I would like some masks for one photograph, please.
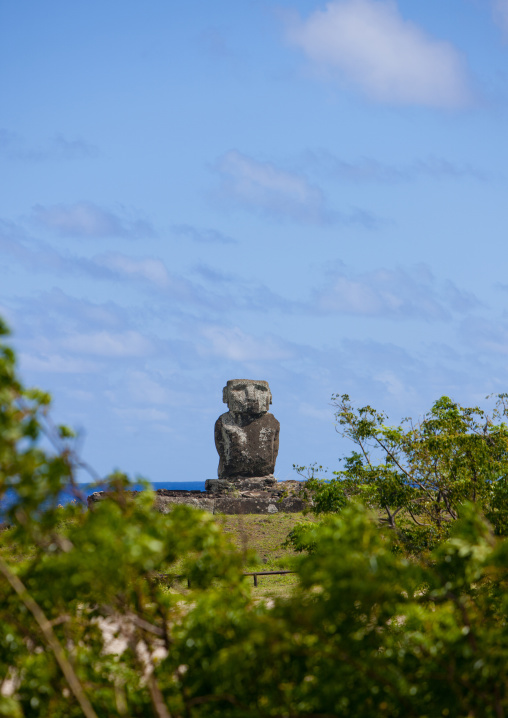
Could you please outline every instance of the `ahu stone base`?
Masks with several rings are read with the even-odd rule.
[[[176,504],[185,504],[215,514],[259,514],[294,513],[303,511],[306,503],[294,493],[299,483],[294,481],[278,482],[271,476],[268,482],[266,477],[262,477],[262,482],[251,479],[239,484],[218,485],[218,480],[210,480],[207,484],[207,491],[193,491],[160,489],[155,491],[155,498],[154,509],[165,514],[170,512]],[[92,508],[94,504],[108,497],[108,492],[95,492],[88,497],[88,507]],[[134,495],[142,492],[128,492]]]

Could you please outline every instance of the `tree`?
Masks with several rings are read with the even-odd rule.
[[[460,507],[464,502],[476,503],[501,534],[508,529],[508,427],[504,420],[508,413],[507,396],[500,394],[490,415],[478,407],[464,407],[445,396],[438,399],[420,422],[406,419],[398,426],[388,425],[386,415],[369,406],[354,409],[348,395],[331,397],[336,409],[337,431],[358,447],[343,460],[343,469],[333,472],[335,477],[330,481],[323,480],[316,471],[312,471],[306,488],[313,492],[315,511],[319,513],[342,509],[350,498],[356,497],[380,512],[382,521],[394,529],[404,524],[409,534],[408,523],[425,530],[419,533],[439,541],[448,534],[450,524],[458,518]]]
[[[147,715],[168,716],[154,669],[154,662],[170,648],[169,626],[177,620],[188,597],[169,591],[156,575],[186,572],[197,592],[217,575],[228,584],[243,586],[238,579],[243,556],[234,551],[210,515],[179,506],[169,517],[153,512],[153,494],[147,490],[138,499],[129,491],[130,481],[119,471],[106,478],[111,499],[100,503],[93,511],[86,511],[75,473],[85,465],[76,454],[73,431],[51,423],[51,397],[43,391],[26,389],[17,375],[15,354],[4,342],[0,343],[0,498],[9,528],[0,534],[0,677],[0,715],[64,717],[79,716]],[[119,658],[110,653],[111,631],[120,635],[128,647]],[[77,501],[61,509],[58,498],[64,488],[73,492]],[[0,323],[0,335],[7,336],[7,327]]]

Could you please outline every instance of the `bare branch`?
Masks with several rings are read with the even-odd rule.
[[[415,523],[416,524],[421,527],[429,527],[430,529],[431,525],[429,524],[425,524],[418,521],[415,517],[408,505],[408,510],[411,516],[411,517]]]
[[[53,627],[40,607],[29,593],[19,577],[12,573],[8,566],[0,556],[0,571],[17,594],[25,606],[33,615],[54,655],[57,662],[71,690],[79,704],[86,718],[98,718],[91,704],[85,694],[78,678],[71,664],[68,660],[53,630]]]

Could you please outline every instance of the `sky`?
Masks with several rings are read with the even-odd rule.
[[[355,406],[369,404],[387,413],[392,424],[407,416],[419,419],[442,394],[466,405],[490,406],[487,395],[508,391],[508,198],[508,0],[332,0],[239,0],[136,1],[0,0],[0,314],[9,324],[23,382],[52,392],[55,420],[79,430],[81,455],[102,475],[118,468],[153,481],[202,481],[216,476],[218,459],[213,440],[213,423],[224,410],[222,388],[230,378],[267,379],[273,393],[272,411],[282,424],[276,475],[281,480],[297,478],[292,465],[322,464],[333,470],[353,447],[336,433],[332,395],[348,393]]]

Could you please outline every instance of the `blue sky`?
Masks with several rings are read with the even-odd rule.
[[[164,0],[89,2],[0,2],[0,59],[1,75],[0,158],[3,179],[0,197],[0,312],[10,323],[24,381],[52,391],[56,418],[83,431],[83,456],[103,474],[117,467],[159,481],[199,481],[216,476],[217,462],[212,425],[223,410],[222,388],[228,378],[268,379],[273,393],[273,412],[281,423],[281,445],[276,473],[280,479],[294,478],[293,464],[323,463],[333,469],[348,447],[335,432],[331,394],[349,393],[353,401],[386,410],[394,422],[405,416],[419,417],[443,393],[465,404],[484,404],[488,393],[508,391],[507,161],[508,157],[508,0],[431,0],[242,1],[168,3]]]

